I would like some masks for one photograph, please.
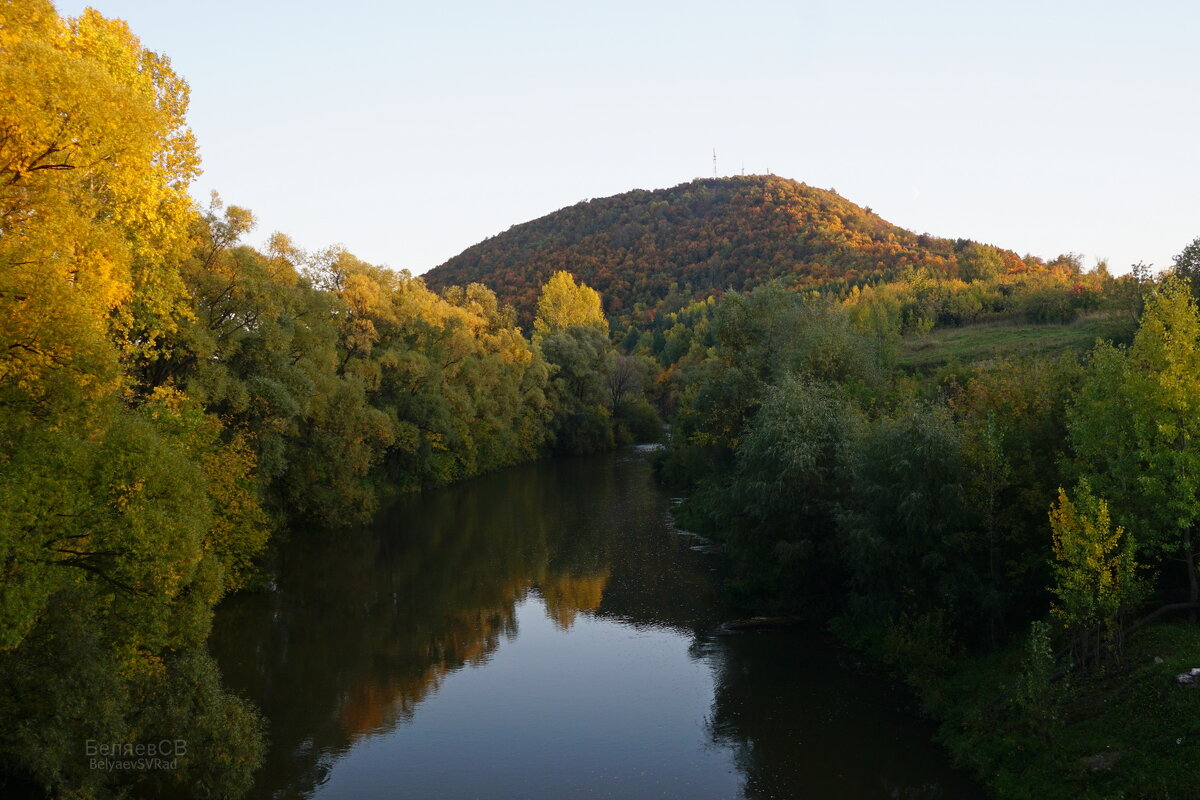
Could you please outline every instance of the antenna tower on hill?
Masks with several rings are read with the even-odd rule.
[[[713,150],[713,177],[716,178],[717,176],[717,160],[715,148]]]

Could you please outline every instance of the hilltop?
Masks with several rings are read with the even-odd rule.
[[[483,283],[526,316],[532,311],[540,285],[556,270],[566,269],[602,293],[608,313],[625,316],[640,306],[651,309],[670,294],[682,294],[684,300],[726,290],[743,290],[780,276],[799,285],[864,283],[894,277],[909,267],[927,266],[939,274],[957,276],[982,249],[997,271],[1024,266],[1017,253],[908,231],[830,191],[768,174],[696,180],[667,189],[630,191],[610,197],[584,201],[512,228],[473,246],[425,274],[427,285],[436,289],[473,282]]]

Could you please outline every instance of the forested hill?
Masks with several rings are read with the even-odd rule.
[[[632,191],[606,198],[585,201],[523,224],[475,245],[423,276],[432,289],[480,281],[528,318],[540,288],[555,270],[569,270],[603,295],[608,313],[630,314],[638,303],[650,309],[672,292],[672,285],[688,300],[715,290],[745,289],[779,276],[792,276],[798,284],[815,284],[892,276],[909,266],[927,266],[941,274],[975,277],[1022,266],[1017,254],[968,242],[915,234],[898,227],[833,192],[769,174],[697,180],[668,189]]]

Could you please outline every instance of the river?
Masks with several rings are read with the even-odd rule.
[[[294,533],[280,548],[276,591],[233,596],[219,608],[211,645],[229,687],[256,702],[268,720],[269,750],[251,797],[341,799],[638,798],[848,798],[983,798],[973,782],[949,766],[903,692],[863,670],[856,658],[819,634],[794,630],[718,635],[720,558],[671,523],[669,497],[655,484],[646,452],[632,450],[612,455],[544,462],[399,500],[366,529],[325,535]]]

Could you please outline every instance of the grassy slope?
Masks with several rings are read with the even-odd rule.
[[[986,323],[961,327],[938,328],[925,335],[907,337],[901,346],[897,366],[908,371],[931,371],[955,361],[963,363],[979,362],[1000,356],[1015,357],[1024,355],[1055,354],[1070,350],[1082,353],[1090,349],[1098,338],[1111,338],[1120,333],[1113,321],[1101,316],[1088,316],[1067,324],[1039,324],[1011,321]]]
[[[993,707],[996,697],[1020,669],[1020,653],[1009,650],[961,663],[955,674],[919,687],[931,711],[943,721],[942,737],[958,762],[976,768],[1002,800],[1181,800],[1200,797],[1200,689],[1177,688],[1173,675],[1200,666],[1200,627],[1186,622],[1154,625],[1131,638],[1122,665],[1067,686],[1060,726],[1048,741],[1021,728],[1015,717]],[[1107,768],[1094,769],[1084,759],[1107,753],[1112,762]]]

